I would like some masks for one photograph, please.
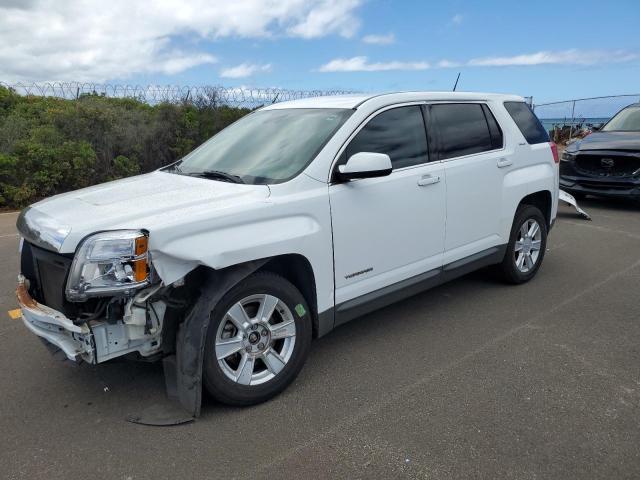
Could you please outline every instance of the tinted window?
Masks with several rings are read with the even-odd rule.
[[[482,107],[485,114],[485,117],[488,123],[494,149],[498,149],[503,147],[503,136],[502,131],[499,126],[496,120],[488,106],[483,104]]]
[[[548,134],[538,119],[527,104],[523,102],[505,102],[504,105],[510,115],[529,144],[545,143],[550,141]]]
[[[439,140],[438,144],[439,158],[445,159],[487,151],[495,149],[494,143],[501,139],[493,138],[481,104],[439,104],[430,106],[431,117],[438,133]]]
[[[421,109],[418,105],[391,109],[381,113],[369,121],[365,126],[353,139],[346,149],[346,159],[358,152],[366,152],[383,153],[389,155],[394,169],[415,165],[427,162],[427,139]]]

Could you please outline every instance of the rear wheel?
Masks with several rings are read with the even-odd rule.
[[[542,213],[536,206],[523,205],[518,208],[515,216],[506,253],[504,258],[498,269],[505,281],[516,284],[527,282],[535,276],[542,262],[546,248],[547,236],[547,230],[546,221]]]
[[[220,301],[212,313],[211,323],[208,329],[205,350],[204,381],[207,391],[216,399],[227,404],[240,406],[260,403],[278,394],[292,382],[301,369],[309,353],[312,329],[309,310],[303,297],[293,285],[283,278],[269,272],[259,272],[250,276],[227,293]]]

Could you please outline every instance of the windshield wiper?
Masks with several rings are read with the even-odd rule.
[[[189,172],[188,175],[201,177],[209,179],[216,179],[225,181],[233,183],[244,184],[246,183],[240,176],[227,173],[222,171],[214,170],[206,170],[199,172]]]

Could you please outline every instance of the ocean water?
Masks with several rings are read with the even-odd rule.
[[[571,125],[571,119],[561,118],[539,118],[544,127],[547,131],[552,130],[556,126]],[[602,117],[594,117],[590,118],[577,118],[574,120],[574,124],[599,124],[604,123],[610,118]]]

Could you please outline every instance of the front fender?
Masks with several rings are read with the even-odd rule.
[[[200,264],[217,270],[245,262],[291,253],[302,253],[313,243],[313,237],[318,236],[322,227],[312,216],[299,215],[294,216],[273,217],[247,223],[228,225],[206,231],[195,232],[164,242],[159,241],[150,251],[156,271],[165,284],[169,284],[181,278]]]

